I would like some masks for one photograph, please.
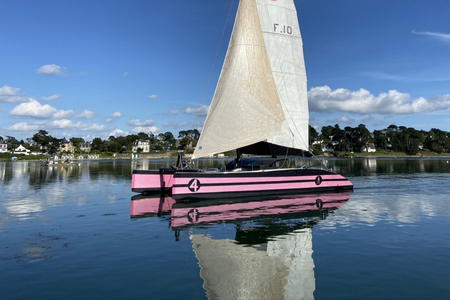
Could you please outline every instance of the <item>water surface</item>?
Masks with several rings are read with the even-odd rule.
[[[171,165],[173,161],[110,161],[88,162],[65,167],[44,168],[34,162],[0,163],[0,299],[135,299],[139,298],[164,299],[240,298],[245,299],[312,299],[450,299],[450,163],[445,159],[349,159],[325,161],[330,168],[351,178],[356,190],[345,199],[340,196],[309,195],[279,199],[254,199],[237,203],[172,204],[169,199],[131,199],[130,176],[132,168],[145,169]],[[219,166],[224,161],[203,161],[202,166]],[[316,199],[324,200],[320,211]]]

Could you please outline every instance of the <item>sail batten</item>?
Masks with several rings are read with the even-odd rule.
[[[241,0],[239,6],[229,45],[218,83],[193,158],[197,158],[240,148],[264,141],[281,146],[306,150],[308,149],[308,124],[309,120],[306,96],[306,76],[301,45],[301,38],[294,4],[292,0]],[[271,26],[275,31],[270,32]]]

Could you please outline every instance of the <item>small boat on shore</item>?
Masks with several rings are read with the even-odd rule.
[[[307,93],[307,82],[301,35],[294,0],[240,0],[233,31],[218,83],[198,142],[191,159],[207,157],[236,149],[237,158],[221,170],[204,170],[184,167],[180,157],[176,167],[149,171],[133,170],[131,188],[134,193],[168,192],[176,199],[196,199],[298,193],[324,192],[350,190],[354,187],[347,178],[324,169],[314,169],[302,167],[286,168],[289,157],[312,157],[309,147],[309,115]],[[245,155],[280,157],[284,158],[269,164],[254,163],[248,164],[241,158]]]

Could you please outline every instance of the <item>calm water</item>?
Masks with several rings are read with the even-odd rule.
[[[262,198],[248,203],[242,199],[239,203],[172,204],[170,199],[131,199],[130,174],[132,168],[143,169],[170,165],[169,161],[157,161],[132,163],[128,161],[102,162],[85,162],[78,166],[46,168],[31,162],[0,163],[0,299],[204,299],[283,299],[450,299],[450,163],[445,159],[413,159],[409,160],[356,159],[327,161],[329,167],[350,177],[356,190],[349,195],[312,195],[284,198],[277,201]],[[318,209],[317,199],[323,200],[322,210]],[[203,165],[219,165],[220,161],[208,162]]]

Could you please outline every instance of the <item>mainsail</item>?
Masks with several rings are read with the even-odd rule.
[[[202,157],[265,142],[285,147],[308,150],[308,110],[306,90],[306,77],[300,32],[293,0],[240,0],[239,6],[232,35],[223,67],[209,111],[198,143],[192,158]]]

